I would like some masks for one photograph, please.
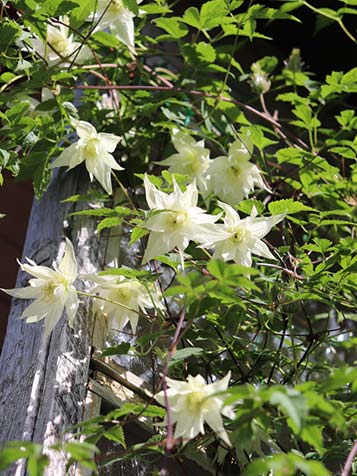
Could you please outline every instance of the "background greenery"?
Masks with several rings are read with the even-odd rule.
[[[138,6],[134,0],[123,1],[135,15],[136,57],[118,39],[105,31],[93,32],[93,24],[86,19],[95,8],[95,1],[24,0],[2,3],[0,30],[1,63],[0,88],[0,159],[2,168],[20,179],[32,178],[36,196],[39,200],[52,178],[51,162],[72,140],[67,136],[71,116],[90,122],[100,131],[114,133],[123,137],[114,155],[126,170],[119,175],[130,202],[124,197],[116,208],[95,186],[89,191],[90,203],[97,199],[102,211],[89,211],[102,233],[124,221],[131,225],[133,242],[143,236],[140,219],[132,210],[146,208],[141,186],[143,172],[149,172],[164,191],[172,190],[171,178],[158,163],[174,152],[169,134],[175,125],[205,140],[214,157],[223,154],[239,134],[249,129],[254,145],[253,162],[259,166],[271,191],[258,191],[236,206],[242,216],[250,213],[253,203],[262,216],[287,212],[286,220],[269,236],[277,261],[273,264],[257,258],[251,269],[210,259],[194,246],[188,247],[184,273],[174,253],[161,259],[161,268],[170,267],[173,279],[165,294],[170,304],[157,327],[166,335],[173,335],[181,312],[185,311],[185,324],[169,362],[168,375],[178,379],[199,373],[209,379],[224,376],[230,369],[232,377],[227,403],[235,403],[236,420],[227,423],[233,448],[225,448],[209,431],[183,447],[178,442],[171,459],[189,455],[223,475],[312,475],[340,474],[355,440],[357,427],[355,345],[357,262],[355,229],[357,197],[356,139],[357,119],[355,112],[357,84],[355,24],[357,1],[351,0],[322,2],[301,0],[263,2],[232,0],[214,0],[188,5],[184,2],[146,1]],[[31,34],[45,39],[49,20],[69,13],[71,30],[78,40],[89,47],[92,55],[85,64],[49,65],[27,46]],[[80,428],[88,437],[87,443],[69,443],[66,448],[74,460],[80,460],[96,470],[92,446],[103,436],[125,445],[125,436],[119,423],[108,428],[107,423],[141,414],[156,419],[164,414],[160,407],[127,406]],[[28,456],[30,476],[41,475],[47,459],[37,444],[8,445],[2,452],[0,470],[19,457]],[[168,352],[156,334],[138,337],[134,346],[122,346],[118,351],[140,356],[157,341],[157,355],[164,363]],[[115,111],[101,108],[97,104],[113,85],[117,87],[119,104]],[[148,445],[161,459],[165,449],[164,433],[159,432]],[[128,448],[124,458],[145,458],[145,449]],[[49,99],[41,100],[42,87],[52,92]],[[216,210],[215,199],[208,202],[209,212]],[[144,280],[153,278],[139,271],[137,276]],[[186,176],[177,176],[181,184],[187,183]],[[74,201],[84,197],[68,197]]]

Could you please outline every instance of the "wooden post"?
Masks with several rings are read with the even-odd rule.
[[[19,318],[24,308],[28,305],[28,301],[13,299],[8,327],[0,362],[0,406],[2,418],[2,424],[0,428],[0,442],[15,440],[28,440],[42,443],[47,447],[56,442],[61,432],[66,428],[81,421],[83,416],[91,348],[92,326],[88,299],[82,299],[75,321],[75,332],[68,327],[66,319],[62,317],[52,333],[47,344],[41,348],[42,334],[42,323],[27,324]],[[69,213],[78,209],[78,205],[59,203],[64,199],[75,194],[84,194],[88,186],[88,176],[81,169],[67,174],[60,171],[41,200],[33,203],[24,251],[24,255],[32,259],[38,264],[49,266],[63,252],[63,236],[68,236],[74,245],[80,273],[88,273],[96,271],[101,265],[103,247],[95,230],[95,221],[79,217],[67,218]],[[61,476],[65,474],[66,455],[50,452],[51,464],[47,471],[48,476]],[[10,475],[23,476],[26,471],[24,461],[12,468],[5,474]],[[17,281],[17,286],[24,286],[29,277],[20,272]]]

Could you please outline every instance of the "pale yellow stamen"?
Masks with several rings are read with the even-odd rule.
[[[172,211],[173,212],[169,212],[168,217],[167,223],[170,228],[173,229],[178,229],[183,226],[187,219],[187,212],[185,211],[180,211],[176,212]]]
[[[194,413],[200,411],[202,404],[203,401],[205,397],[204,393],[199,391],[198,391],[188,394],[186,400],[188,412],[189,411]]]
[[[97,158],[98,154],[97,149],[97,145],[99,144],[99,140],[95,138],[91,139],[90,139],[85,147],[84,154],[85,152],[85,157],[89,159],[93,158]]]
[[[245,239],[246,235],[246,230],[242,227],[237,226],[239,227],[229,228],[228,231],[233,234],[232,235],[230,239],[234,242],[236,243],[240,243]]]

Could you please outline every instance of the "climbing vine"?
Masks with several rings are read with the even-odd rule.
[[[67,450],[70,464],[77,460],[97,472],[119,459],[156,459],[153,474],[169,474],[168,461],[190,458],[211,474],[258,476],[357,474],[353,461],[356,450],[356,390],[355,345],[357,244],[356,240],[357,122],[353,102],[357,87],[357,70],[332,71],[320,80],[295,47],[288,58],[256,55],[246,66],[241,59],[247,45],[273,40],[264,33],[270,22],[297,23],[307,9],[314,16],[319,30],[337,25],[339,34],[356,43],[349,21],[357,12],[355,0],[335,1],[333,9],[301,0],[262,2],[235,0],[211,0],[188,8],[183,2],[120,0],[22,0],[1,3],[0,167],[20,180],[32,178],[36,198],[41,201],[52,179],[77,173],[88,177],[88,194],[66,197],[67,202],[84,202],[83,210],[72,213],[96,222],[100,240],[110,240],[115,233],[130,236],[129,243],[139,265],[134,269],[117,262],[90,275],[79,276],[74,243],[67,238],[62,258],[50,268],[28,259],[20,268],[30,276],[27,286],[3,291],[19,299],[31,299],[21,317],[33,326],[42,326],[45,343],[59,319],[66,319],[75,333],[79,298],[90,297],[94,314],[107,330],[107,345],[95,351],[107,356],[126,355],[128,359],[153,353],[159,369],[150,403],[128,404],[69,430],[73,439],[54,448]],[[48,459],[37,442],[9,442],[0,453],[0,469],[25,456],[31,476],[42,475]],[[125,423],[143,417],[152,430],[151,439],[141,445],[126,445]],[[111,460],[101,458],[96,445],[102,438],[117,442],[124,449]],[[77,285],[81,280],[92,285],[86,290]]]

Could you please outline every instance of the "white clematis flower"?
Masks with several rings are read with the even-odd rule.
[[[241,220],[239,215],[230,205],[218,202],[220,207],[225,211],[224,225],[217,225],[216,230],[217,230],[215,238],[206,237],[205,246],[214,248],[214,253],[213,258],[228,261],[232,260],[239,264],[249,267],[252,265],[252,254],[275,260],[267,245],[261,240],[271,229],[274,226],[285,218],[286,214],[280,214],[267,218],[261,217],[256,219],[257,211],[253,206],[250,216]],[[221,232],[221,239],[217,236]]]
[[[210,427],[226,444],[230,446],[230,442],[223,425],[222,415],[230,418],[234,418],[234,413],[231,406],[224,406],[224,402],[225,396],[219,393],[227,390],[230,378],[230,371],[224,378],[211,384],[207,384],[201,375],[193,376],[188,376],[187,381],[179,381],[168,378],[166,380],[169,388],[166,392],[171,413],[171,417],[172,423],[176,423],[174,438],[182,437],[185,440],[189,440],[195,437],[198,433],[204,434],[204,423],[206,422]],[[162,390],[155,398],[160,404],[165,405],[165,394]]]
[[[48,25],[47,30],[46,42],[44,42],[38,38],[31,39],[29,40],[33,47],[34,51],[47,60],[50,66],[60,63],[67,62],[64,66],[69,64],[68,61],[73,61],[80,64],[90,57],[91,53],[89,48],[80,42],[76,42],[68,27],[69,23],[69,19],[68,16],[58,17],[62,24],[58,24],[58,26]]]
[[[135,47],[134,24],[133,18],[135,17],[135,14],[125,7],[122,0],[98,0],[96,12],[90,18],[96,26],[94,31],[103,30],[109,28],[112,34],[116,36],[120,41],[124,43],[133,54],[135,54]]]
[[[150,283],[146,286],[137,279],[130,279],[120,275],[108,275],[100,276],[92,274],[85,277],[99,285],[93,290],[98,296],[108,300],[108,301],[97,299],[95,303],[95,312],[99,311],[107,315],[109,319],[109,328],[117,330],[122,330],[129,321],[133,333],[136,332],[140,311],[145,313],[147,309],[163,309],[163,305],[160,301],[160,295],[159,290],[155,284]]]
[[[159,212],[146,220],[145,227],[151,231],[143,260],[144,263],[177,247],[181,254],[186,248],[191,240],[201,242],[214,222],[220,218],[220,215],[213,216],[206,214],[205,211],[197,206],[198,196],[198,190],[194,182],[187,186],[186,191],[182,192],[173,177],[174,192],[170,194],[163,193],[155,187],[145,174],[144,182],[147,202],[151,210]]]
[[[3,291],[12,296],[23,299],[36,299],[23,312],[21,318],[26,319],[27,323],[37,322],[45,318],[44,331],[44,339],[45,341],[62,315],[65,308],[69,325],[73,328],[73,323],[78,307],[78,299],[77,292],[73,284],[77,277],[77,263],[75,258],[73,246],[70,241],[66,238],[66,245],[63,257],[58,265],[53,264],[54,269],[44,266],[39,266],[33,261],[27,258],[28,264],[20,264],[22,270],[36,278],[30,279],[28,287],[13,289],[3,289]]]
[[[253,190],[255,186],[259,188],[266,188],[258,167],[249,161],[253,150],[253,146],[249,138],[246,136],[241,140],[237,140],[230,146],[228,156],[222,156],[212,160],[210,166],[206,172],[208,193],[212,193],[229,204],[233,205],[238,203],[248,197],[249,193]]]
[[[172,137],[173,144],[178,153],[172,155],[166,159],[160,162],[160,165],[169,165],[169,172],[183,174],[197,180],[198,186],[202,192],[206,192],[206,181],[204,178],[204,174],[212,161],[209,159],[210,151],[204,147],[204,140],[196,142],[194,138],[187,133],[174,129]]]
[[[72,119],[72,123],[76,130],[79,140],[65,149],[59,157],[52,163],[52,167],[68,166],[68,171],[84,161],[92,182],[93,176],[96,178],[108,194],[112,194],[111,170],[124,170],[115,160],[111,154],[115,149],[121,137],[108,133],[98,133],[94,127],[89,123],[85,121],[78,121]]]

